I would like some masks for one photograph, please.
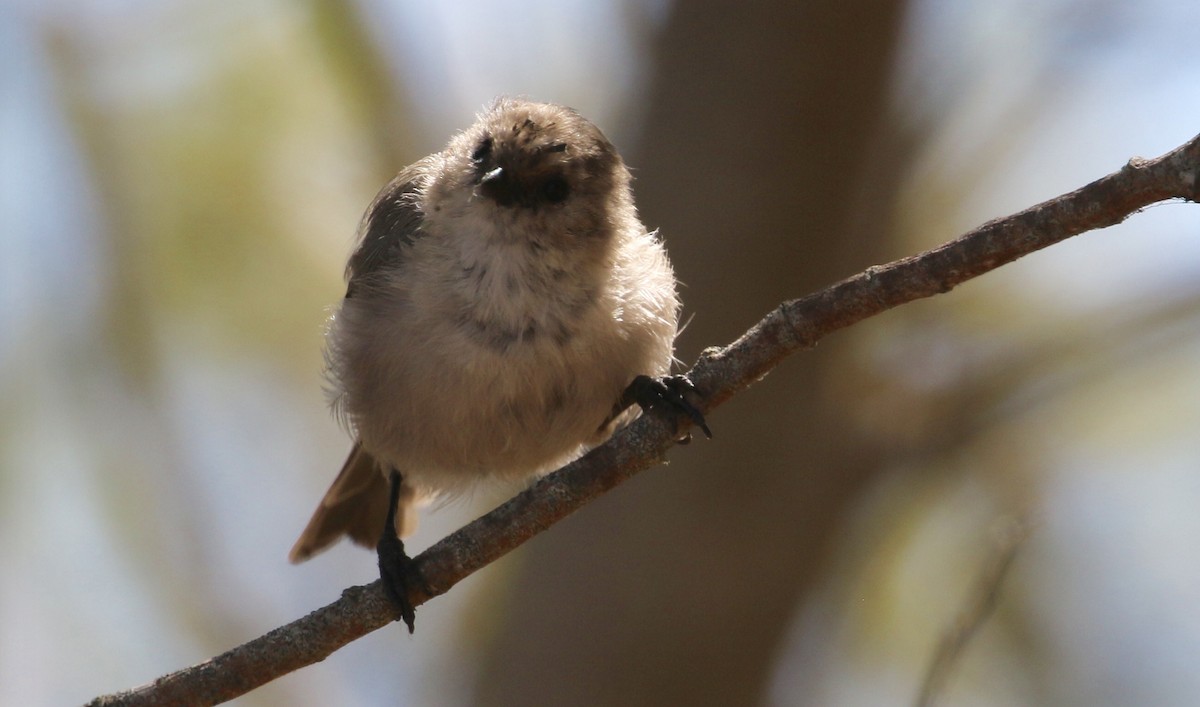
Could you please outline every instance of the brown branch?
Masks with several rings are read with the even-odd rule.
[[[899,305],[941,293],[1018,258],[1078,234],[1113,225],[1152,203],[1175,198],[1196,201],[1200,192],[1200,141],[1200,136],[1156,160],[1135,159],[1116,172],[1074,191],[1006,218],[991,221],[956,240],[920,254],[872,268],[808,296],[783,303],[728,347],[707,349],[689,374],[702,394],[701,409],[710,411],[766,374],[792,352],[813,346],[824,336]],[[548,476],[498,508],[447,537],[417,557],[431,592],[415,592],[411,598],[415,606],[443,593],[470,574],[492,562],[637,472],[662,461],[674,441],[667,423],[647,415],[581,459]],[[214,704],[239,696],[288,672],[323,659],[342,646],[397,619],[377,582],[345,590],[338,601],[214,658],[129,691],[96,698],[91,705]]]

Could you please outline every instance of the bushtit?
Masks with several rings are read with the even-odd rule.
[[[686,400],[691,384],[681,376],[669,376],[679,308],[673,273],[660,240],[639,222],[630,190],[630,174],[612,145],[595,126],[568,107],[501,98],[442,150],[402,170],[373,200],[359,227],[357,248],[348,261],[346,295],[330,319],[326,339],[327,372],[333,408],[358,437],[348,458],[289,555],[300,563],[346,535],[359,544],[376,547],[383,585],[412,632],[414,611],[406,595],[423,580],[399,539],[415,528],[415,504],[436,495],[460,491],[482,478],[523,479],[551,470],[600,443],[633,417],[632,405],[684,413],[707,433],[701,413]]]

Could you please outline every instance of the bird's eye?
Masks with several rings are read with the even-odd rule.
[[[490,154],[493,148],[493,141],[492,137],[488,136],[481,141],[471,155],[472,161],[477,162],[481,161]]]
[[[564,201],[569,197],[570,189],[568,182],[563,177],[552,177],[541,183],[540,192],[542,198],[551,203],[560,203]]]

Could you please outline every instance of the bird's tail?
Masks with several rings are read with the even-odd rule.
[[[356,442],[340,472],[289,553],[289,560],[293,563],[302,562],[332,545],[345,535],[359,545],[374,548],[380,539],[387,514],[389,499],[389,485],[376,460]],[[401,488],[396,514],[396,529],[401,538],[409,535],[416,529],[416,493],[406,485]]]

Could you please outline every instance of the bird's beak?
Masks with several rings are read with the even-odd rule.
[[[480,183],[481,185],[500,178],[503,172],[503,168],[498,166],[484,174],[480,179]]]

